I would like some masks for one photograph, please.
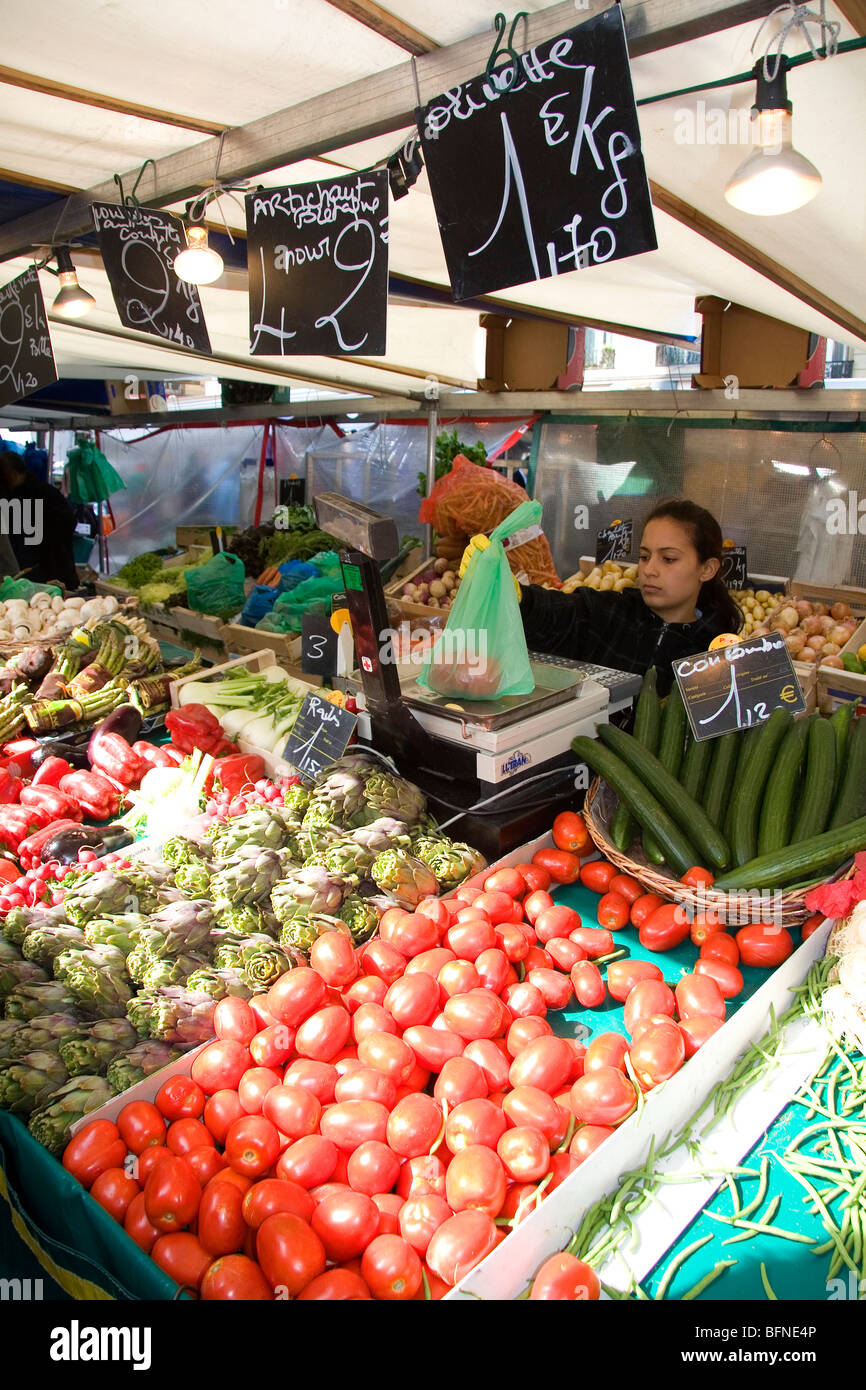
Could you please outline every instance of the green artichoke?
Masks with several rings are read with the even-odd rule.
[[[126,970],[126,960],[122,952],[113,947],[104,946],[66,951],[56,958],[54,963],[55,979],[65,985],[76,999],[83,1012],[101,1018],[122,1017],[132,994],[129,977]]]
[[[59,1044],[72,1036],[82,1034],[88,1026],[78,1018],[69,1013],[53,1013],[36,1017],[27,1022],[16,1020],[4,1020],[0,1027],[17,1029],[17,1035],[10,1040],[8,1054],[12,1057],[17,1057],[34,1050],[57,1051]]]
[[[208,994],[189,990],[182,986],[167,986],[154,991],[141,991],[127,1006],[127,1016],[142,1039],[147,1037],[182,1046],[195,1046],[213,1037],[212,1020],[215,1000]]]
[[[211,840],[213,854],[223,860],[230,860],[246,846],[255,851],[276,850],[284,847],[291,832],[291,818],[280,808],[272,805],[267,807],[254,807],[240,816],[231,819],[214,829]]]
[[[412,855],[426,864],[434,873],[441,891],[447,892],[457,887],[468,878],[484,869],[487,862],[480,853],[464,842],[455,842],[448,839],[433,839],[425,837],[414,841]]]
[[[151,911],[156,901],[154,896],[152,907],[142,902],[140,894],[145,892],[145,887],[136,892],[129,878],[106,870],[93,875],[79,885],[74,892],[67,896],[63,905],[68,921],[73,925],[83,928],[91,919],[126,911],[144,912]],[[146,893],[147,898],[154,895]]]
[[[265,932],[272,936],[277,928],[270,913],[266,914],[260,906],[253,904],[246,904],[239,907],[228,909],[219,913],[217,919],[219,927],[223,932],[238,936],[245,936]]]
[[[57,1090],[49,1103],[36,1111],[30,1116],[28,1127],[33,1136],[51,1152],[60,1156],[68,1141],[70,1130],[73,1124],[87,1114],[107,1103],[112,1097],[112,1091],[106,1079],[96,1076],[79,1076],[68,1081]]]
[[[109,1062],[106,1072],[106,1078],[114,1093],[119,1094],[168,1065],[182,1055],[181,1050],[171,1047],[166,1043],[147,1039],[138,1042],[127,1051],[116,1056]]]
[[[10,909],[3,920],[2,931],[5,940],[20,947],[28,931],[37,926],[57,926],[63,924],[65,918],[55,910],[47,910],[40,908],[19,907]]]
[[[204,899],[182,899],[165,905],[151,915],[148,926],[138,933],[138,942],[140,946],[147,940],[156,940],[149,933],[156,932],[162,934],[162,944],[158,951],[151,947],[151,954],[171,955],[197,949],[207,941],[216,916],[213,905]]]
[[[296,916],[320,912],[336,913],[344,897],[344,888],[342,881],[329,874],[323,867],[314,866],[303,868],[292,873],[275,886],[271,893],[271,905],[282,928]]]
[[[14,1019],[0,1019],[0,1063],[4,1062],[11,1056],[15,1055],[13,1051],[16,1041],[22,1032],[26,1031],[25,1025]]]
[[[200,952],[189,952],[174,956],[158,956],[149,960],[145,965],[140,978],[136,982],[148,989],[155,989],[172,984],[183,984],[190,975],[199,970],[208,966],[210,962],[208,956]]]
[[[255,994],[267,989],[283,974],[295,966],[297,962],[290,953],[268,937],[261,937],[244,943],[241,950],[238,967],[245,981]]]
[[[0,937],[0,966],[8,964],[22,959],[22,954],[18,946],[4,938]]]
[[[409,849],[411,844],[411,836],[406,822],[390,817],[379,817],[365,826],[357,828],[351,832],[350,838],[352,842],[374,856],[390,848],[398,848]]]
[[[439,886],[436,877],[426,864],[402,850],[386,850],[377,856],[370,869],[370,876],[378,887],[389,893],[404,906],[414,908],[424,897],[438,894]]]
[[[376,932],[380,918],[380,911],[370,900],[351,893],[346,897],[339,910],[338,917],[349,927],[354,945],[359,945],[369,940]]]
[[[0,1108],[16,1113],[29,1114],[38,1107],[47,1103],[50,1098],[67,1079],[67,1070],[61,1058],[54,1051],[34,1050],[6,1063],[0,1069]]]
[[[83,947],[87,944],[82,929],[70,925],[49,927],[36,927],[26,934],[21,947],[22,953],[26,958],[49,969],[57,955],[65,950]]]
[[[382,816],[389,816],[400,820],[411,826],[420,820],[426,808],[426,800],[420,789],[414,784],[382,768],[378,768],[366,778],[364,790],[365,811],[364,824]]]
[[[6,996],[4,1007],[4,1015],[6,1019],[15,1019],[28,1021],[42,1015],[50,1014],[56,1011],[74,1015],[79,1012],[78,1001],[73,993],[57,979],[43,983],[19,985],[11,994]]]
[[[201,844],[181,836],[173,836],[166,840],[161,849],[161,854],[165,864],[178,868],[184,866],[204,866],[210,858],[212,853],[211,846],[206,842]]]
[[[125,914],[111,917],[97,918],[91,920],[84,929],[84,938],[87,945],[91,946],[106,945],[115,947],[127,955],[133,950],[136,944],[138,931],[149,921],[143,914]]]
[[[175,873],[175,885],[185,894],[197,898],[201,898],[207,895],[210,887],[211,877],[209,870],[205,865],[190,865],[180,866]]]
[[[248,985],[244,975],[240,970],[228,969],[221,970],[210,968],[202,968],[189,977],[185,986],[190,992],[206,994],[215,1002],[227,996],[233,996],[248,999],[253,991]]]
[[[215,911],[221,913],[238,906],[260,902],[266,898],[283,873],[283,865],[279,853],[271,848],[236,860],[231,865],[222,868],[213,876],[210,887]]]
[[[323,933],[337,930],[351,939],[351,929],[340,917],[324,913],[314,912],[302,912],[284,924],[280,933],[280,944],[287,949],[307,955],[315,941]]]
[[[283,795],[283,803],[293,820],[301,821],[310,801],[310,790],[300,781],[287,788]]]
[[[0,966],[0,997],[4,997],[10,994],[20,985],[47,981],[49,977],[45,970],[33,961],[27,960],[20,960]]]
[[[136,1030],[126,1018],[101,1019],[89,1025],[84,1033],[68,1037],[59,1043],[58,1052],[70,1076],[88,1074],[93,1075],[104,1074],[109,1063],[126,1049],[132,1047],[137,1039]]]

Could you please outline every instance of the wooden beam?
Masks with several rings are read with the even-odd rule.
[[[862,37],[866,36],[866,0],[835,0],[836,6],[848,22],[855,30],[858,35]]]
[[[76,186],[67,185],[36,177],[16,171],[0,168],[0,180],[25,186],[39,188],[48,191],[70,195],[80,191]]]
[[[653,205],[707,240],[859,338],[866,341],[866,322],[858,317],[811,285],[795,273],[657,183],[650,179],[650,189]]]
[[[222,124],[193,117],[184,116],[83,89],[0,65],[0,83],[123,114],[132,115],[147,120],[213,135],[217,135],[228,128]]]
[[[491,50],[493,34],[490,30],[309,99],[225,133],[220,169],[223,182],[236,181],[412,125],[419,97],[422,103],[482,73]],[[634,0],[627,0],[623,8],[631,55],[638,56],[758,18],[766,13],[766,0]],[[219,143],[214,138],[159,159],[142,181],[139,196],[148,205],[163,207],[199,192],[211,184]],[[545,42],[608,7],[608,0],[587,0],[586,7],[576,11],[573,0],[567,1],[528,16],[528,47]],[[55,213],[32,213],[0,226],[0,259],[9,259],[51,239]],[[118,202],[118,188],[112,179],[70,198],[63,214],[64,233],[69,238],[92,230],[91,201]],[[125,172],[124,183],[130,183],[137,175],[138,170]]]
[[[406,51],[416,56],[433,51],[439,46],[436,42],[387,10],[376,4],[374,0],[327,0],[333,7],[355,19],[374,32],[394,43]]]

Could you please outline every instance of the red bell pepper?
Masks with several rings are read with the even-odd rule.
[[[70,796],[87,816],[99,821],[112,819],[118,813],[121,799],[120,795],[106,778],[96,771],[75,771],[61,779],[60,790]]]
[[[23,738],[5,743],[2,748],[3,756],[19,764],[19,775],[25,778],[31,777],[34,771],[32,763],[32,756],[40,747],[38,740],[31,738]]]
[[[156,767],[176,766],[176,759],[166,748],[153,745],[144,740],[138,740],[131,745],[133,752],[137,754],[143,763],[147,764],[148,769]]]
[[[23,784],[22,780],[11,772],[8,766],[0,766],[0,804],[15,804],[19,802]]]
[[[41,828],[27,838],[22,840],[17,847],[17,854],[23,870],[33,869],[39,867],[41,863],[41,855],[44,845],[55,835],[66,829],[76,826],[79,822],[72,820],[59,819],[53,822],[46,827]]]
[[[108,732],[92,736],[88,752],[91,768],[110,777],[114,782],[118,782],[128,788],[139,783],[146,769],[140,757],[135,753],[126,739],[120,733]]]
[[[45,827],[50,820],[38,807],[0,806],[0,843],[18,855],[20,844],[35,832]]]
[[[77,803],[57,787],[44,785],[23,788],[21,795],[21,805],[43,810],[54,820],[64,818],[79,821],[84,818]]]
[[[181,752],[189,753],[196,749],[215,756],[227,751],[236,751],[236,746],[225,738],[223,730],[218,720],[204,704],[191,703],[165,713],[165,724],[174,744]]]
[[[50,756],[38,767],[31,780],[31,787],[44,786],[59,787],[60,779],[73,771],[71,764],[61,757]]]
[[[213,780],[218,780],[225,789],[234,797],[246,789],[250,789],[259,780],[267,776],[264,760],[260,755],[238,753],[218,759],[212,767]]]

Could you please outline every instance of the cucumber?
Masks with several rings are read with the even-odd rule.
[[[740,733],[736,730],[723,735],[714,741],[714,745],[703,803],[704,809],[712,823],[721,830],[723,826],[740,747]]]
[[[736,803],[745,773],[747,767],[755,748],[755,742],[760,732],[759,727],[745,731],[739,731],[739,748],[735,773],[730,793],[725,817],[724,832],[729,843],[731,839],[731,823],[733,808]]]
[[[834,731],[835,739],[835,792],[839,793],[846,765],[846,747],[851,724],[860,701],[848,701],[839,707],[830,718],[828,722]]]
[[[709,819],[698,802],[687,795],[677,780],[662,765],[659,759],[640,746],[634,738],[611,725],[602,725],[596,730],[602,742],[627,764],[697,847],[702,858],[694,860],[695,864],[707,862],[715,869],[722,869],[731,863],[729,848],[722,835]]]
[[[578,758],[585,762],[604,779],[634,815],[643,830],[651,828],[662,847],[667,861],[680,876],[699,861],[697,854],[680,829],[661,804],[646,788],[641,780],[624,761],[595,739],[583,735],[572,740],[571,746]]]
[[[690,798],[697,802],[702,796],[704,791],[713,749],[713,740],[696,741],[690,734],[679,776],[679,781],[682,788]]]
[[[678,777],[684,753],[685,737],[688,725],[687,716],[678,685],[675,683],[667,700],[663,710],[657,755],[661,763],[674,777]],[[660,847],[651,833],[645,833],[643,837],[644,852],[651,863],[660,864],[664,862],[664,857]]]
[[[810,719],[800,719],[795,721],[784,737],[767,781],[760,812],[757,847],[759,857],[789,845],[795,798],[810,731]]]
[[[858,718],[851,723],[845,749],[845,762],[833,807],[828,829],[838,829],[866,814],[866,719]]]
[[[731,811],[730,838],[734,864],[740,866],[755,858],[757,851],[758,818],[765,787],[783,738],[793,723],[793,717],[787,710],[775,709],[758,731],[754,751],[751,755]]]
[[[634,737],[654,754],[658,744],[661,722],[661,707],[657,689],[657,669],[653,666],[646,671],[636,706],[634,729]],[[627,850],[637,831],[635,820],[626,806],[620,803],[616,808],[611,827],[611,838],[615,846],[623,853]]]
[[[818,870],[834,870],[857,852],[866,849],[866,815],[840,829],[827,831],[774,853],[752,859],[716,879],[712,891],[728,892],[748,890],[755,891],[795,884],[815,877]]]
[[[831,720],[819,717],[810,725],[807,748],[806,773],[798,811],[794,821],[789,843],[794,844],[823,832],[831,812],[835,791],[836,749],[836,736]]]

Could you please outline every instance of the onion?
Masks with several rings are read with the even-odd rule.
[[[841,650],[837,643],[830,642],[826,642],[823,648],[822,655],[824,660],[832,656],[838,655],[839,651]]]
[[[828,631],[827,635],[829,642],[840,646],[844,646],[848,639],[849,635],[846,628],[837,623]]]
[[[837,669],[845,669],[844,664],[840,656],[834,655],[828,656],[822,655],[821,664],[827,666]]]
[[[792,653],[799,653],[806,644],[806,638],[802,631],[798,629],[792,632],[786,639],[786,644],[788,648]]]
[[[819,653],[823,650],[825,643],[825,638],[820,634],[808,637],[805,645]]]
[[[812,606],[810,602],[805,600],[798,600],[794,606],[800,617],[808,617],[812,615]]]
[[[802,662],[807,663],[817,663],[818,659],[818,652],[813,648],[808,646],[804,646],[797,659]]]
[[[826,616],[829,612],[827,605],[817,602],[812,605],[813,614],[817,616]]]
[[[816,616],[812,616],[803,620],[801,626],[801,630],[809,637],[813,636],[821,632],[821,625],[820,618]]]
[[[819,617],[820,629],[821,633],[826,636],[836,625],[834,620],[827,615]]]
[[[795,608],[791,606],[786,606],[776,615],[778,622],[784,627],[791,630],[797,626],[799,621],[800,616]]]
[[[850,617],[851,613],[851,609],[849,604],[840,600],[831,606],[829,611],[831,617],[838,621],[839,620]]]

